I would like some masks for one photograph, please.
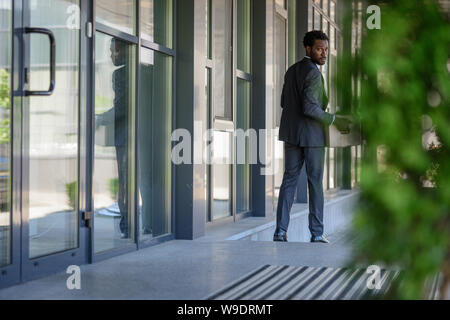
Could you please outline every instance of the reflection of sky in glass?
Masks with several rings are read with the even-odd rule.
[[[11,0],[0,0],[0,68],[10,69],[10,46],[8,45],[10,41],[11,17],[11,3],[10,5]]]
[[[72,17],[74,19],[76,13],[80,13],[80,7],[78,1],[68,0],[32,0],[30,3],[30,9],[31,13],[30,20],[30,25],[34,26],[38,25],[41,27],[59,27],[66,28],[69,21],[73,23]],[[58,12],[57,16],[54,12]]]
[[[130,34],[135,34],[136,28],[136,5],[137,1],[133,0],[117,0],[113,1],[107,0],[96,0],[96,21],[111,27]]]
[[[142,48],[141,51],[141,62],[144,64],[150,65],[154,65],[154,52],[155,51]]]
[[[0,0],[0,10],[11,10],[12,6],[11,4],[11,0]]]
[[[280,6],[280,7],[285,8],[285,0],[276,0],[275,3]]]
[[[326,15],[328,15],[328,0],[322,0],[322,8]]]
[[[232,133],[221,131],[214,131],[213,154],[214,154],[213,165],[213,220],[231,215],[231,193],[230,195],[231,187],[231,161],[232,163],[231,154],[231,143]]]
[[[213,140],[214,164],[227,164],[231,163],[231,149],[230,145],[231,139],[231,133],[219,131],[215,131],[213,136]]]
[[[154,1],[152,0],[141,0],[141,26],[142,38],[153,42],[154,40]]]
[[[320,30],[321,26],[321,17],[319,12],[315,9],[314,10],[314,29],[316,30]]]
[[[213,100],[214,116],[225,118],[231,120],[232,116],[231,102],[230,98],[231,94],[231,75],[232,55],[230,50],[232,37],[232,1],[227,0],[225,1],[213,1],[213,32],[214,50],[213,55],[214,70],[213,77],[214,91]]]
[[[173,0],[140,0],[140,17],[141,37],[146,40],[171,48],[173,47]]]
[[[332,0],[330,3],[330,17],[332,21],[335,21],[335,4]]]

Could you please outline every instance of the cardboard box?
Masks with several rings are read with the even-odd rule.
[[[326,137],[326,143],[327,147],[335,148],[340,147],[345,147],[361,145],[362,143],[361,125],[351,116],[342,116],[340,117],[344,117],[352,121],[350,128],[350,134],[343,134],[337,129],[335,125],[330,126],[325,129]]]
[[[95,136],[95,144],[99,146],[108,147],[110,147],[115,146],[114,127],[114,123],[112,123],[104,126],[102,125],[97,128],[96,127]]]

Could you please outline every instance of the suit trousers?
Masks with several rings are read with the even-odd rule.
[[[121,233],[127,235],[129,234],[128,215],[128,159],[128,149],[126,145],[124,146],[120,145],[116,147],[116,151],[118,170],[118,204],[121,216],[120,222],[119,224]]]
[[[290,213],[293,203],[299,176],[304,163],[305,163],[308,182],[309,196],[309,229],[312,236],[322,236],[324,228],[323,223],[323,214],[324,204],[323,185],[324,163],[325,147],[301,147],[287,143],[285,143],[284,151],[285,153],[285,169],[282,183],[279,195],[277,211],[277,231],[282,230],[287,232],[290,219]]]

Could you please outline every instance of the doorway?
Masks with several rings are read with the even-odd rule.
[[[59,271],[70,265],[79,265],[87,262],[86,226],[81,211],[84,205],[85,189],[79,181],[86,181],[81,170],[80,142],[84,135],[80,128],[86,127],[80,115],[80,102],[81,71],[80,65],[81,43],[81,11],[80,0],[48,0],[44,1],[28,0],[17,1],[1,0],[0,5],[2,29],[1,40],[2,59],[0,68],[2,76],[1,125],[1,137],[0,148],[2,168],[2,204],[0,228],[0,288],[21,281],[26,281]]]

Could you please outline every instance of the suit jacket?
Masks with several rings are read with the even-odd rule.
[[[325,127],[331,125],[333,121],[333,116],[325,111],[328,104],[328,98],[325,91],[323,78],[321,73],[311,59],[305,58],[292,66],[286,72],[281,101],[281,107],[283,108],[279,133],[279,140],[303,147],[324,147],[326,143],[325,134]]]
[[[126,147],[128,142],[128,114],[130,106],[129,95],[130,87],[129,89],[128,80],[130,76],[128,64],[117,69],[113,72],[113,76],[112,80],[114,95],[115,130],[115,147]]]

